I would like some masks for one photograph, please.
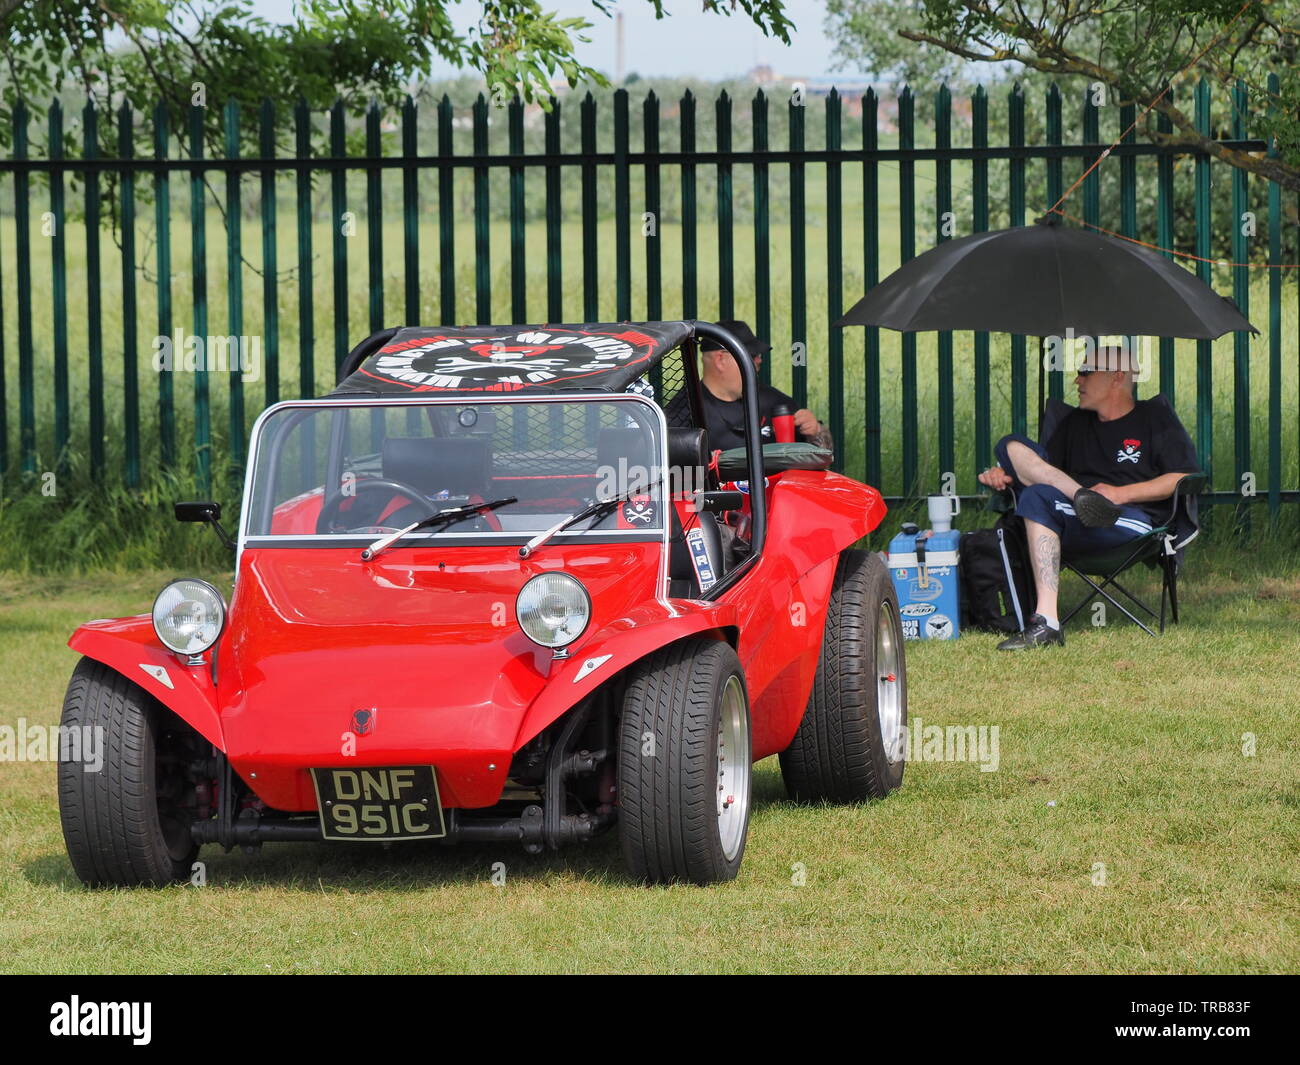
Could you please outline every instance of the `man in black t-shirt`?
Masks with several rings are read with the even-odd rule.
[[[741,374],[733,356],[724,348],[710,340],[701,339],[701,398],[711,450],[724,450],[745,446]],[[760,385],[758,399],[760,418],[760,434],[764,443],[775,441],[772,419],[774,410],[783,406],[792,412],[797,438],[831,449],[833,442],[829,431],[809,409],[796,409],[793,399],[777,389],[767,385]],[[722,320],[716,324],[736,335],[758,366],[771,345],[760,342],[746,323],[740,320]]]
[[[1086,358],[1076,378],[1079,406],[1063,418],[1044,447],[1020,435],[1005,436],[995,448],[1000,463],[979,475],[979,481],[995,490],[1017,489],[1016,513],[1024,519],[1038,597],[1038,612],[1031,616],[1024,631],[999,645],[999,649],[1014,650],[1064,642],[1056,615],[1062,545],[1071,554],[1105,550],[1144,535],[1168,515],[1168,501],[1181,477],[1200,468],[1192,441],[1167,403],[1132,399],[1133,365],[1125,348],[1104,347]]]

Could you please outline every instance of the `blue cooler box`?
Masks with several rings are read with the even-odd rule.
[[[908,639],[955,639],[959,634],[960,623],[958,566],[960,531],[936,533],[899,534],[890,542],[887,562],[898,598],[904,637]],[[922,540],[923,550],[919,560],[917,549],[917,540]]]

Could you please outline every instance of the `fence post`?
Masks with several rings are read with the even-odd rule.
[[[767,338],[770,343],[771,319],[769,193],[769,166],[766,157],[769,147],[768,120],[768,99],[760,88],[756,93],[751,105],[752,131],[754,202],[755,328],[756,336]],[[771,384],[771,359],[766,359],[760,369],[760,381],[764,384]]]
[[[408,325],[417,325],[421,320],[419,278],[419,215],[418,172],[411,159],[418,155],[417,134],[417,108],[412,97],[408,95],[402,105],[402,151],[406,161],[403,167],[404,279],[404,316]]]
[[[837,446],[834,452],[834,470],[842,472],[847,444],[844,421],[844,391],[843,329],[832,326],[842,313],[843,293],[842,265],[843,257],[842,246],[841,165],[838,159],[828,158],[826,167],[827,223],[828,377],[827,386],[830,428]],[[826,146],[829,151],[838,153],[842,148],[841,125],[841,98],[833,88],[825,101]]]
[[[1126,154],[1120,156],[1119,165],[1121,213],[1120,231],[1125,237],[1137,238],[1137,203],[1136,157]],[[1120,108],[1120,126],[1122,131],[1121,144],[1136,144],[1136,130],[1130,128],[1136,120],[1136,106],[1130,102]],[[1133,385],[1134,399],[1138,397],[1139,383],[1135,381]],[[1145,357],[1140,349],[1135,348],[1132,357]],[[1149,372],[1151,367],[1143,366],[1143,372]]]
[[[935,127],[936,147],[941,153],[936,161],[936,246],[950,238],[944,229],[952,220],[951,162],[945,153],[951,149],[951,100],[949,88],[942,84],[935,97]],[[953,364],[953,335],[951,331],[941,331],[938,336],[939,461],[940,478],[955,470],[955,431]]]
[[[141,479],[141,459],[138,378],[138,351],[135,237],[135,192],[133,171],[124,168],[121,175],[121,225],[124,402],[126,483],[133,488],[139,486]],[[133,157],[133,114],[129,104],[124,104],[119,113],[119,159],[128,160]]]
[[[442,322],[450,324],[456,322],[455,234],[454,171],[450,161],[453,154],[453,116],[450,98],[445,93],[438,106],[437,136],[438,140],[439,169],[440,311]]]
[[[987,331],[975,332],[974,341],[975,372],[974,392],[975,440],[973,470],[977,475],[989,463],[992,452],[990,417],[990,338]],[[976,158],[972,166],[973,232],[985,232],[989,227],[988,163],[986,159]],[[972,143],[975,148],[988,148],[988,129],[987,94],[982,85],[976,87],[972,105]]]
[[[476,164],[474,168],[474,206],[476,301],[476,322],[481,325],[492,323],[491,288],[491,259],[488,167],[482,162],[488,154],[487,100],[480,92],[472,108],[472,141]]]
[[[229,358],[229,337],[236,337],[239,348],[228,373],[229,397],[228,472],[232,486],[237,490],[242,480],[245,428],[243,382],[241,371],[244,340],[243,327],[241,171],[229,167],[226,172],[226,202],[227,334],[226,349]],[[240,108],[237,100],[229,99],[224,106],[224,153],[228,161],[240,158]]]
[[[1197,340],[1197,392],[1196,445],[1202,468],[1209,476],[1208,488],[1213,488],[1213,384],[1212,343],[1207,340]],[[1195,184],[1194,213],[1196,233],[1197,277],[1207,284],[1211,284],[1211,233],[1210,158],[1203,154],[1197,154],[1195,162]],[[1198,132],[1207,137],[1211,136],[1209,86],[1202,77],[1195,90],[1195,121]]]
[[[630,178],[628,161],[629,137],[629,99],[626,89],[618,89],[614,94],[614,99],[615,261],[616,317],[619,321],[631,320]]]
[[[735,318],[734,295],[734,253],[732,203],[732,163],[724,156],[732,151],[731,100],[724,88],[715,102],[715,140],[718,156],[716,186],[716,216],[718,263],[719,320]]]
[[[1157,243],[1163,249],[1172,249],[1162,253],[1171,260],[1174,241],[1174,158],[1172,152],[1164,151],[1157,158]],[[1176,401],[1175,340],[1171,337],[1161,337],[1159,345],[1160,356],[1160,391],[1165,394],[1172,407]],[[1157,116],[1157,132],[1164,134],[1172,133],[1172,121],[1162,113]],[[1174,91],[1171,85],[1166,94],[1166,98],[1172,105]]]
[[[1234,411],[1235,491],[1241,493],[1245,473],[1252,471],[1250,409],[1250,335],[1237,330],[1234,334]],[[1249,205],[1248,172],[1240,167],[1234,167],[1232,190],[1233,218],[1232,257],[1238,265],[1232,268],[1234,300],[1243,316],[1249,317],[1250,269],[1245,264],[1250,257],[1246,231],[1246,216]],[[1233,138],[1243,141],[1248,135],[1248,101],[1244,82],[1238,80],[1232,90]],[[1240,518],[1247,532],[1250,528],[1250,515],[1245,496],[1240,496]]]
[[[276,170],[271,163],[263,168],[261,175],[261,205],[263,296],[263,329],[265,343],[264,362],[265,377],[264,396],[266,406],[278,402],[280,392],[278,334],[278,275]],[[260,120],[260,153],[265,160],[274,160],[276,153],[276,114],[274,104],[267,98],[261,103]]]
[[[874,89],[868,88],[863,97],[862,122],[863,146],[863,191],[864,209],[863,230],[865,290],[869,293],[879,281],[879,237],[878,132],[878,99]],[[874,487],[882,489],[880,375],[880,335],[878,326],[868,326],[865,331],[864,374],[864,415],[866,435],[866,481]]]
[[[809,338],[807,334],[806,288],[805,193],[805,165],[802,160],[805,144],[805,111],[803,99],[792,93],[788,106],[789,124],[789,145],[792,155],[790,165],[790,197],[791,317],[790,351],[792,356],[791,391],[796,408],[807,407],[807,365]],[[802,358],[793,357],[801,352]]]
[[[372,333],[385,328],[383,254],[382,198],[381,168],[373,161],[383,155],[380,128],[380,113],[377,105],[373,100],[366,110],[366,151],[372,162],[367,168],[367,234],[368,240],[369,326]]]
[[[100,263],[100,204],[98,171],[88,168],[84,173],[87,288],[87,339],[90,472],[93,480],[100,481],[105,472],[105,422]],[[83,159],[94,160],[99,158],[97,114],[93,104],[87,103],[83,110]]]
[[[191,225],[193,304],[193,334],[206,349],[208,325],[206,255],[206,209],[202,161],[204,157],[203,130],[204,106],[192,103],[189,112],[189,132],[191,161]],[[195,441],[198,478],[203,494],[211,495],[211,454],[209,384],[206,353],[194,373]],[[124,262],[124,285],[127,270]],[[126,255],[124,234],[124,261]]]
[[[1012,433],[1027,434],[1027,366],[1025,337],[1012,334],[1010,343],[1011,353],[1011,411]],[[1014,154],[1009,161],[1010,197],[1010,223],[1012,227],[1023,226],[1025,222],[1025,158]],[[1009,147],[1021,149],[1024,145],[1024,87],[1017,81],[1009,96]]]
[[[642,232],[646,245],[646,316],[651,322],[662,318],[662,281],[660,177],[659,102],[655,92],[649,91],[643,105],[643,138],[646,160],[644,173],[645,211],[642,220]],[[656,381],[656,392],[661,387]]]
[[[679,112],[680,126],[682,225],[681,241],[682,249],[682,305],[684,319],[697,318],[696,208],[695,191],[695,165],[692,160],[695,152],[694,96],[688,88],[681,100]]]
[[[331,172],[331,184],[334,322],[334,377],[335,381],[350,348],[348,317],[348,259],[345,226],[351,219],[344,220],[347,213],[346,182],[347,173],[343,161],[346,157],[344,104],[340,98],[330,109],[330,151],[333,162]]]
[[[1130,154],[1123,154],[1119,159],[1121,198],[1121,234],[1131,238],[1137,238],[1137,204],[1136,157]],[[1132,103],[1125,103],[1120,110],[1120,126],[1124,132],[1120,143],[1134,146],[1137,142],[1135,123],[1136,117],[1136,106]]]
[[[155,171],[153,182],[155,206],[156,247],[157,335],[171,342],[173,332],[171,275],[170,200],[169,172],[160,167]],[[170,470],[176,465],[176,431],[174,405],[174,374],[166,371],[158,373],[158,402],[160,461],[163,468]],[[168,111],[160,101],[153,111],[154,157],[160,162],[168,160],[170,143]],[[177,354],[173,346],[173,360]]]
[[[902,387],[901,391],[903,440],[902,457],[903,476],[902,495],[911,498],[917,491],[918,418],[916,336],[909,332],[902,335]],[[903,155],[899,165],[900,266],[915,257],[915,165],[909,155]],[[903,152],[914,150],[914,99],[910,86],[904,86],[898,100],[898,119],[899,147]]]
[[[517,93],[508,104],[508,151],[516,159],[509,166],[510,243],[512,321],[518,323],[528,322],[525,235],[525,168],[519,160],[524,152],[523,103]]]
[[[56,468],[61,472],[66,470],[70,437],[69,375],[68,364],[66,250],[64,233],[65,217],[64,179],[62,170],[52,167],[49,174],[50,186],[50,213],[53,229],[45,234],[51,237],[52,281],[54,419],[54,437]],[[63,160],[63,130],[62,107],[56,98],[48,111],[48,156],[53,163]]]
[[[314,363],[313,258],[312,210],[312,180],[309,162],[311,145],[311,116],[305,99],[300,97],[295,106],[295,143],[298,162],[296,173],[297,253],[298,261],[299,373],[299,389],[301,397],[310,397],[315,393]]]
[[[19,446],[21,469],[24,474],[35,474],[37,470],[35,414],[31,265],[29,199],[29,177],[26,168],[18,168],[14,177],[14,199],[17,263],[16,276],[18,311],[19,407]],[[28,153],[28,110],[20,98],[13,108],[13,157],[18,161],[26,160]]]
[[[1281,296],[1282,292],[1281,249],[1281,186],[1274,180],[1270,180],[1268,190],[1269,238],[1269,383],[1268,418],[1268,452],[1269,474],[1268,501],[1270,517],[1276,519],[1279,513],[1282,476],[1281,435],[1282,351],[1282,317]],[[1266,88],[1272,100],[1276,101],[1279,91],[1279,80],[1277,74],[1269,74]],[[1269,144],[1269,157],[1276,158],[1278,154],[1277,138],[1272,137]]]
[[[1046,134],[1049,147],[1059,147],[1063,142],[1062,97],[1059,86],[1055,82],[1049,87],[1046,97]],[[1037,377],[1039,381],[1037,419],[1041,420],[1044,408],[1044,397],[1045,393],[1058,400],[1063,399],[1063,388],[1062,373],[1049,372],[1041,346],[1038,353]],[[1063,191],[1063,159],[1059,155],[1046,159],[1047,194],[1049,206],[1058,203]],[[1043,387],[1046,379],[1047,387]]]
[[[581,173],[583,281],[583,315],[586,322],[599,321],[599,279],[597,199],[597,174],[593,157],[596,150],[596,101],[589,90],[580,105],[580,125],[581,151],[584,159]]]
[[[563,215],[561,168],[556,160],[561,152],[561,103],[551,96],[551,106],[544,119],[544,143],[547,160],[546,169],[547,321],[558,324],[564,322],[563,305],[564,284],[562,251],[563,247],[562,225]]]

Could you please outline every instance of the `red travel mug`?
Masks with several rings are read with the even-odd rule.
[[[773,410],[772,419],[775,442],[787,443],[795,441],[795,429],[793,413],[788,406],[780,405]]]

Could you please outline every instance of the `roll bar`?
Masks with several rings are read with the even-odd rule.
[[[765,481],[758,400],[759,382],[757,369],[750,355],[731,332],[711,322],[694,321],[694,329],[696,336],[718,342],[733,355],[741,372],[742,394],[750,492],[751,534],[751,556],[711,588],[709,598],[724,590],[743,574],[761,553],[766,534],[766,504]]]

